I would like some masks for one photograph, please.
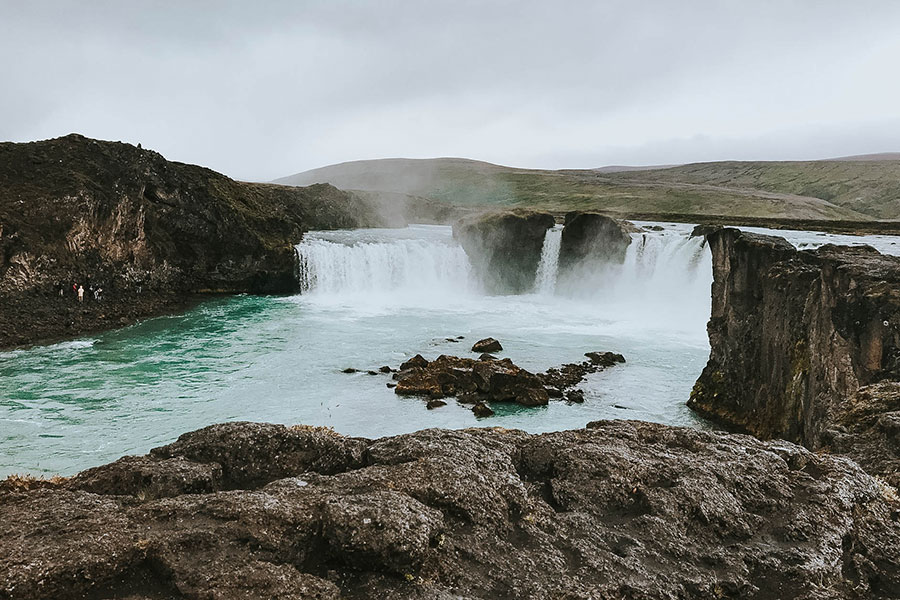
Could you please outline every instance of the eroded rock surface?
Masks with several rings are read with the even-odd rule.
[[[883,255],[869,247],[839,247],[827,245],[812,251],[799,251],[782,238],[742,233],[734,228],[706,232],[713,258],[712,315],[708,326],[711,348],[710,359],[691,394],[690,407],[719,422],[767,439],[776,437],[796,441],[812,449],[833,449],[858,459],[863,467],[896,482],[899,450],[891,427],[898,411],[895,388],[888,383],[900,380],[900,258]],[[873,439],[885,439],[879,454],[871,449]]]
[[[430,362],[418,355],[402,365],[400,371],[394,375],[398,385],[394,388],[396,394],[424,396],[434,399],[457,395],[464,402],[474,404],[481,402],[514,402],[526,406],[546,405],[549,397],[540,377],[515,365],[510,359],[480,360],[442,355]]]
[[[188,294],[211,292],[289,293],[296,290],[295,246],[304,230],[378,226],[386,224],[377,209],[361,197],[324,184],[302,188],[239,182],[203,167],[168,161],[156,152],[123,143],[94,140],[75,134],[56,139],[22,144],[0,142],[0,347],[68,336],[95,329],[111,328],[183,303]],[[73,282],[85,286],[86,303],[78,304],[71,288]],[[94,303],[89,290],[90,285],[104,288],[103,303]]]
[[[583,391],[573,389],[590,374],[626,361],[622,355],[610,352],[590,352],[585,354],[588,360],[549,369],[544,373],[532,373],[515,365],[509,358],[499,359],[489,354],[483,354],[478,360],[442,355],[430,362],[419,354],[400,365],[400,369],[392,377],[398,382],[394,388],[396,394],[420,396],[436,400],[441,398],[455,396],[460,403],[476,405],[472,408],[478,417],[493,415],[486,403],[497,402],[514,402],[524,406],[540,406],[548,404],[550,398],[563,398],[579,403],[584,401]],[[428,408],[436,408],[440,406],[429,402]]]
[[[501,343],[497,340],[489,337],[478,341],[472,347],[472,352],[481,353],[492,353],[499,352],[503,350]]]
[[[560,246],[559,267],[561,275],[591,264],[614,262],[621,263],[624,259],[626,251],[632,240],[629,232],[641,230],[628,223],[622,222],[601,214],[586,212],[571,212],[566,215]]]
[[[475,272],[489,293],[515,294],[532,291],[546,233],[555,223],[554,217],[548,213],[518,210],[498,213],[490,213],[464,218],[454,225],[453,232],[468,256]]]
[[[794,444],[638,422],[593,422],[586,429],[535,435],[505,429],[431,430],[377,440],[345,438],[327,430],[246,423],[218,425],[184,435],[177,442],[138,459],[121,460],[52,486],[23,491],[7,485],[0,495],[0,597],[21,600],[205,598],[592,599],[837,599],[896,598],[900,593],[900,507],[894,492],[845,459],[812,453]],[[173,474],[180,472],[190,481],[211,481],[210,488],[175,489]]]

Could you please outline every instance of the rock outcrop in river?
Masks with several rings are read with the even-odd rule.
[[[765,439],[778,437],[798,442],[812,449],[827,449],[848,454],[872,472],[900,485],[900,405],[896,383],[900,378],[900,258],[881,254],[872,248],[824,246],[813,251],[799,251],[781,238],[743,233],[735,229],[720,229],[707,235],[713,257],[712,315],[708,326],[712,355],[691,395],[690,406],[721,423]]]
[[[547,405],[551,398],[560,398],[579,403],[584,401],[584,391],[574,389],[589,375],[626,361],[621,354],[610,352],[589,352],[584,355],[588,360],[548,369],[545,373],[532,373],[514,364],[509,358],[499,359],[489,354],[483,354],[478,360],[444,355],[430,361],[419,354],[403,363],[393,377],[398,382],[393,386],[396,394],[426,397],[434,401],[447,397],[456,397],[461,404],[474,404],[473,412],[480,416],[491,416],[493,412],[487,404],[498,402],[511,402],[530,407]],[[429,402],[429,408],[437,407]]]
[[[489,213],[467,217],[457,222],[453,228],[453,232],[467,254],[475,272],[489,293],[525,293],[533,289],[546,232],[555,222],[554,217],[548,213],[517,210],[507,212]]]
[[[325,184],[301,188],[239,182],[205,168],[168,161],[156,152],[122,143],[98,141],[76,135],[26,144],[0,142],[0,348],[107,327],[156,313],[196,292],[293,292],[296,288],[294,247],[305,230],[376,226],[384,224],[378,211],[368,201]],[[103,287],[104,304],[95,311],[89,286]],[[76,305],[72,283],[84,285],[87,303]]]
[[[631,230],[638,230],[634,227],[599,213],[573,212],[566,215],[560,246],[559,266],[560,272],[564,274],[572,271],[587,263],[595,268],[597,263],[609,262],[620,263],[624,260],[625,253],[632,240],[629,234]]]
[[[12,479],[0,485],[0,598],[23,600],[204,598],[589,599],[759,598],[835,600],[897,597],[900,591],[900,504],[894,492],[847,460],[812,453],[788,442],[767,443],[748,437],[628,421],[590,423],[585,429],[536,435],[507,429],[430,430],[377,440],[344,437],[324,429],[232,422],[186,434],[173,444],[51,483]]]

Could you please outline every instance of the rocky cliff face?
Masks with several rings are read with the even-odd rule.
[[[631,243],[630,228],[621,222],[601,214],[573,212],[566,215],[560,247],[559,267],[561,271],[570,270],[585,262],[622,262],[628,247]]]
[[[360,198],[327,185],[298,188],[238,182],[205,168],[165,160],[160,154],[122,143],[104,142],[72,135],[57,139],[26,144],[0,143],[0,294],[6,306],[1,314],[16,315],[16,321],[0,316],[0,347],[42,338],[42,322],[50,321],[49,336],[60,327],[54,316],[66,311],[65,323],[82,320],[89,330],[91,320],[68,314],[69,305],[56,306],[59,286],[98,284],[105,289],[107,319],[117,314],[116,301],[128,298],[127,306],[139,313],[152,312],[168,300],[197,292],[246,292],[279,293],[295,291],[294,245],[305,230],[382,225],[381,218],[372,206]],[[36,331],[24,331],[15,325],[23,316]],[[33,312],[50,307],[46,314]]]
[[[781,437],[815,449],[831,446],[834,441],[842,438],[844,447],[853,445],[844,437],[867,412],[853,408],[867,396],[858,394],[862,387],[881,382],[900,380],[900,258],[882,255],[873,249],[826,246],[814,251],[799,251],[781,238],[742,233],[734,229],[722,229],[707,235],[713,257],[712,315],[708,326],[711,348],[710,359],[692,393],[689,406],[722,423],[767,438]]]
[[[458,221],[454,226],[454,234],[466,252],[476,273],[489,293],[524,293],[532,290],[547,229],[553,227],[555,221],[553,216],[547,213],[527,211],[510,211],[499,213],[490,213],[471,216]]]
[[[342,437],[328,430],[247,423],[217,425],[182,436],[178,441],[140,457],[128,457],[69,479],[46,482],[11,479],[0,484],[0,517],[7,526],[0,529],[0,598],[64,600],[78,598],[417,598],[650,599],[751,598],[810,599],[895,598],[900,592],[900,504],[893,492],[848,461],[813,453],[793,444],[637,422],[592,422],[586,429],[537,435],[505,429],[431,430],[377,440]]]
[[[605,267],[622,263],[628,247],[632,241],[629,231],[638,230],[629,223],[619,221],[598,213],[571,212],[566,215],[560,243],[558,274],[558,286],[565,288],[571,286],[576,288],[590,282],[601,287],[606,276]]]

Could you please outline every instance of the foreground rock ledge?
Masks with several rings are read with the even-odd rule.
[[[589,423],[586,429],[538,435],[503,429],[431,430],[377,440],[344,437],[325,429],[249,423],[221,424],[183,435],[178,441],[141,457],[129,457],[54,483],[10,480],[0,485],[0,598],[116,598],[571,598],[887,598],[900,596],[900,505],[893,491],[845,459],[816,455],[794,444],[631,421]]]

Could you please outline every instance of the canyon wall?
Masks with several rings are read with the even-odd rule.
[[[859,429],[853,415],[871,420],[873,412],[855,408],[857,404],[873,405],[870,395],[900,379],[900,258],[883,255],[869,247],[839,247],[827,245],[818,249],[799,251],[782,238],[750,234],[726,227],[706,235],[713,257],[712,314],[708,326],[711,349],[709,360],[693,390],[688,404],[700,413],[730,427],[764,438],[782,438],[801,443],[811,449],[854,446],[846,436]],[[879,404],[878,417],[895,410],[889,394]]]
[[[285,293],[297,290],[294,247],[305,230],[379,226],[385,224],[379,210],[365,199],[325,184],[301,188],[238,182],[206,168],[168,161],[156,152],[122,143],[93,140],[73,134],[62,138],[25,144],[0,143],[0,312],[0,347],[99,328],[159,311],[160,307],[194,293],[222,292]],[[90,301],[89,285],[104,288],[104,310],[90,312],[89,303],[74,307],[73,283],[83,284]]]

